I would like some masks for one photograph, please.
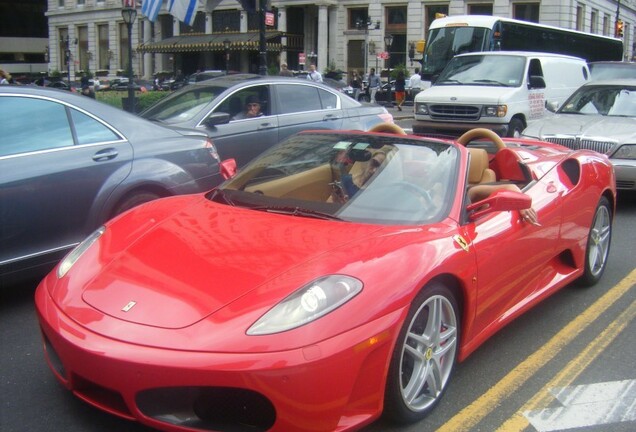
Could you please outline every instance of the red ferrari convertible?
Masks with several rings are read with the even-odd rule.
[[[372,131],[312,131],[299,133],[266,152],[207,194],[166,198],[137,207],[102,226],[77,247],[38,285],[36,301],[48,364],[59,380],[78,397],[104,411],[166,431],[340,431],[356,429],[384,414],[398,422],[415,422],[430,412],[442,397],[455,365],[506,324],[568,283],[595,284],[606,268],[615,206],[615,177],[607,157],[591,151],[574,151],[546,142],[500,138],[485,130],[472,130],[454,142],[405,135],[393,124]],[[492,192],[476,199],[471,190],[489,188]]]

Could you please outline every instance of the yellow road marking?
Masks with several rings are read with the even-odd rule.
[[[530,425],[523,412],[547,407],[554,397],[549,390],[556,387],[565,387],[571,384],[609,345],[626,327],[636,316],[636,301],[634,301],[627,310],[622,313],[589,345],[574,359],[563,369],[515,414],[498,428],[496,432],[508,432],[523,431]]]
[[[623,280],[601,297],[585,311],[567,325],[538,350],[523,361],[485,393],[439,428],[437,432],[452,432],[469,431],[500,404],[502,400],[514,392],[541,368],[551,360],[568,344],[629,290],[636,282],[636,268],[623,279]]]

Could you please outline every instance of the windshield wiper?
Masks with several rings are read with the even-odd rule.
[[[442,81],[437,81],[436,84],[458,84],[462,85],[463,83],[458,80],[452,79],[446,79]]]
[[[236,203],[221,189],[216,188],[210,198],[210,200],[213,200],[218,202],[216,199],[217,197],[222,199],[225,203],[231,206],[236,206]]]
[[[501,82],[496,80],[482,79],[472,81],[475,83],[480,83],[495,84],[499,86],[503,86],[507,87],[507,85]]]
[[[315,210],[304,208],[296,206],[270,206],[262,205],[264,206],[249,207],[253,210],[264,211],[272,213],[286,214],[287,215],[309,217],[326,220],[335,220],[342,221],[342,219],[334,215],[328,213],[322,212]]]

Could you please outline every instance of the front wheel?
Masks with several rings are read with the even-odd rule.
[[[589,231],[586,249],[584,273],[579,280],[580,284],[584,286],[591,286],[597,283],[600,279],[606,267],[611,242],[612,224],[612,211],[609,201],[606,197],[602,197],[599,202]]]
[[[522,132],[525,128],[525,126],[522,120],[517,118],[513,118],[510,122],[508,128],[508,137],[512,137],[517,138],[521,137]]]
[[[385,395],[385,415],[392,420],[401,423],[411,423],[424,418],[440,400],[447,385],[455,364],[460,332],[457,302],[452,292],[446,287],[440,284],[434,284],[421,291],[413,302],[402,328],[392,356]]]
[[[132,208],[144,203],[160,198],[160,196],[152,192],[141,191],[133,194],[129,195],[120,202],[116,207],[113,213],[113,217],[114,216],[118,215]]]

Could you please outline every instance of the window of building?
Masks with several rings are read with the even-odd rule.
[[[448,5],[436,5],[432,6],[425,6],[426,14],[426,26],[425,31],[428,32],[428,29],[433,20],[435,20],[437,15],[441,15],[446,16],[448,15]]]
[[[241,15],[239,10],[216,10],[212,12],[212,26],[213,32],[224,32],[228,31],[235,32],[240,32],[240,27]]]
[[[368,29],[367,22],[369,17],[367,8],[348,8],[348,28],[353,30],[358,29]]]
[[[401,6],[397,7],[386,7],[386,31],[406,31],[407,15],[407,10],[406,6]]]
[[[347,47],[348,69],[351,70],[356,70],[365,71],[365,40],[350,40]]]
[[[90,54],[88,48],[88,26],[82,26],[77,28],[78,41],[79,63],[79,69],[83,71],[89,71],[89,60]]]
[[[65,5],[65,0],[58,0],[58,6],[59,8],[63,8]]]
[[[513,18],[526,21],[539,23],[539,13],[540,3],[513,3]]]
[[[607,36],[610,35],[610,16],[607,14],[605,14],[603,18],[603,35]]]
[[[492,16],[493,14],[493,5],[491,4],[468,4],[468,14],[473,15],[487,15]]]
[[[97,69],[106,70],[110,69],[110,62],[112,51],[109,49],[108,24],[97,24],[97,38],[98,54]]]
[[[576,25],[575,30],[582,31],[584,30],[584,26],[585,10],[584,6],[580,4],[578,4],[576,8]]]
[[[77,5],[80,6],[84,6],[85,4],[85,0],[77,0]]]
[[[590,18],[590,29],[591,33],[598,33],[598,11],[596,10],[592,10]]]

